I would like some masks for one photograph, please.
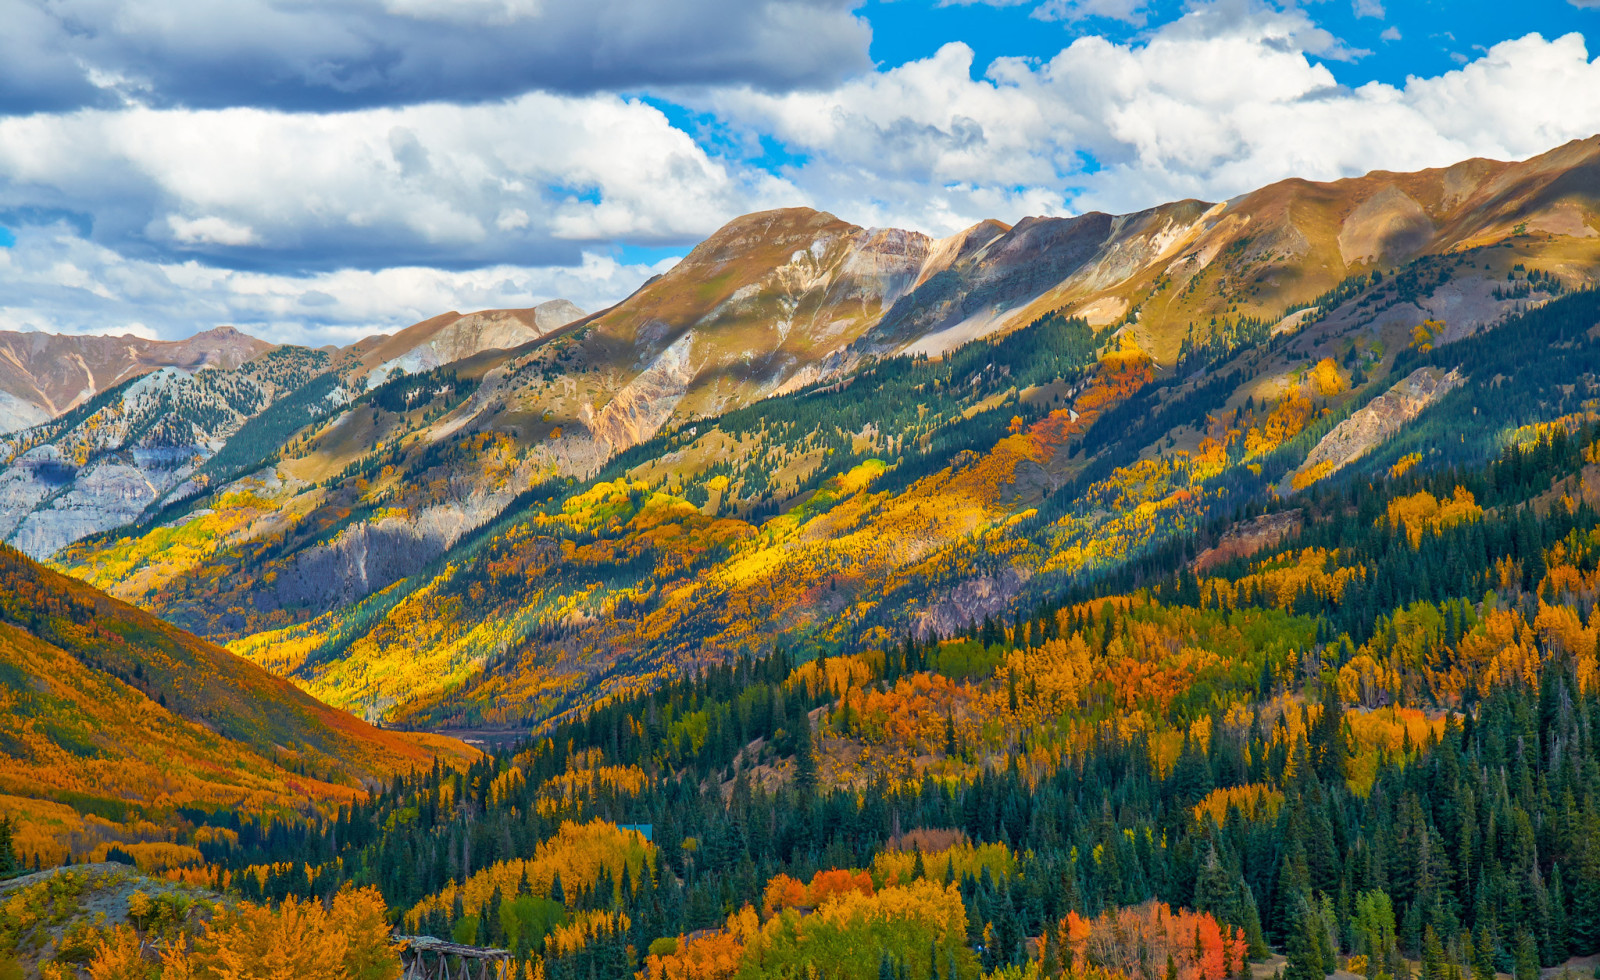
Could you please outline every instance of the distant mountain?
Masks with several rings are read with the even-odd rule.
[[[987,221],[947,239],[859,226],[797,208],[740,217],[617,306],[553,329],[509,315],[445,316],[350,354],[346,397],[269,440],[230,438],[273,450],[189,500],[56,553],[58,566],[236,649],[338,706],[415,723],[517,723],[544,718],[700,663],[790,642],[840,649],[915,632],[947,632],[1027,605],[1257,503],[1382,467],[1483,459],[1517,427],[1586,412],[1588,335],[1495,331],[1546,305],[1579,317],[1600,272],[1600,136],[1516,164],[1473,160],[1446,169],[1318,183],[1289,180],[1223,203],[1177,202],[1134,215]],[[474,340],[502,330],[508,348]],[[1479,411],[1461,432],[1440,426]]]
[[[206,367],[233,369],[274,346],[224,325],[181,341],[155,341],[134,336],[62,335],[0,331],[0,435],[46,421],[131,378],[168,366],[191,372]]]
[[[450,313],[414,325],[392,336],[377,336],[340,350],[271,345],[224,326],[179,342],[147,342],[140,339],[36,334],[0,334],[0,538],[41,559],[86,535],[119,527],[267,464],[284,440],[310,422],[330,416],[364,390],[390,377],[423,371],[484,351],[524,345],[584,316],[581,309],[561,299],[532,309]],[[17,424],[7,436],[5,418]]]

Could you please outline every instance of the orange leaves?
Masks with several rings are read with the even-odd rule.
[[[854,872],[838,869],[829,869],[816,872],[808,886],[785,874],[780,874],[770,880],[764,894],[763,911],[766,916],[771,916],[787,908],[815,908],[824,904],[830,898],[850,892],[858,892],[870,896],[874,894],[873,878],[865,872]]]
[[[647,957],[642,974],[643,980],[730,980],[737,972],[744,953],[744,944],[731,931],[717,930],[678,940],[672,952],[653,954]]]
[[[1072,912],[1059,924],[1062,947],[1070,953],[1074,964],[1092,964],[1135,980],[1163,980],[1169,956],[1180,980],[1226,980],[1235,974],[1248,949],[1242,931],[1218,924],[1211,915],[1172,909],[1164,903],[1151,902],[1138,906],[1117,909],[1088,920]]]
[[[1252,458],[1267,454],[1300,433],[1312,417],[1314,407],[1309,399],[1297,390],[1286,397],[1276,405],[1260,428],[1252,427],[1246,435],[1246,456]]]

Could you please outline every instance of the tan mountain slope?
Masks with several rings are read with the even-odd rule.
[[[133,336],[65,335],[38,333],[0,332],[0,433],[36,425],[127,379],[167,366],[192,371],[204,367],[235,368],[275,346],[224,325],[179,341],[154,341]]]
[[[558,298],[528,309],[488,310],[465,314],[452,311],[420,322],[374,342],[363,341],[353,351],[359,356],[361,368],[356,373],[369,375],[375,385],[397,370],[411,373],[432,369],[486,350],[515,348],[543,337],[585,316],[584,311],[568,300]]]

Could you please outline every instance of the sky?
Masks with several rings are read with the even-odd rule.
[[[990,0],[0,0],[0,322],[0,329],[180,338],[223,323],[280,343],[343,344],[450,310],[525,307],[560,296],[592,311],[618,301],[734,216],[766,208],[809,205],[856,223],[949,234],[985,218],[1135,211],[1185,197],[1218,202],[1288,176],[1322,179],[1446,165],[1474,156],[1518,160],[1600,132],[1600,0]]]

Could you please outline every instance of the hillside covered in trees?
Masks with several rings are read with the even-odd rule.
[[[240,371],[282,367],[289,381],[222,420],[234,440],[184,463],[202,474],[125,524],[80,537],[43,567],[8,549],[0,559],[0,876],[40,872],[0,894],[0,977],[15,962],[50,977],[228,976],[227,944],[318,950],[353,976],[393,977],[407,935],[499,950],[518,979],[1227,980],[1269,976],[1521,980],[1600,949],[1600,242],[1539,215],[1584,204],[1600,142],[1498,169],[1494,184],[1445,196],[1446,172],[1272,187],[1208,211],[1177,204],[1137,216],[980,225],[948,248],[798,210],[741,218],[623,304],[506,350],[488,349],[424,370],[359,373],[352,355],[276,354]],[[1325,232],[1296,253],[1286,229],[1345,227],[1400,183],[1434,217],[1435,240],[1347,259]],[[119,861],[199,902],[179,922],[123,904],[99,921],[57,865]],[[31,452],[129,421],[127,390],[16,441]]]
[[[1257,504],[1234,516],[1255,523],[1294,512],[1298,529],[1251,553],[1195,560],[1176,542],[1098,582],[944,638],[907,636],[844,654],[794,648],[735,660],[608,703],[469,764],[418,769],[334,810],[261,817],[224,808],[197,819],[192,855],[152,866],[174,881],[268,905],[375,889],[399,930],[510,950],[519,976],[765,977],[940,978],[1092,976],[1223,978],[1245,975],[1276,949],[1287,977],[1316,978],[1341,968],[1367,977],[1536,976],[1538,968],[1600,951],[1600,696],[1595,605],[1600,519],[1587,491],[1600,463],[1600,422],[1557,423],[1508,446],[1487,463],[1332,482],[1259,513]]]

